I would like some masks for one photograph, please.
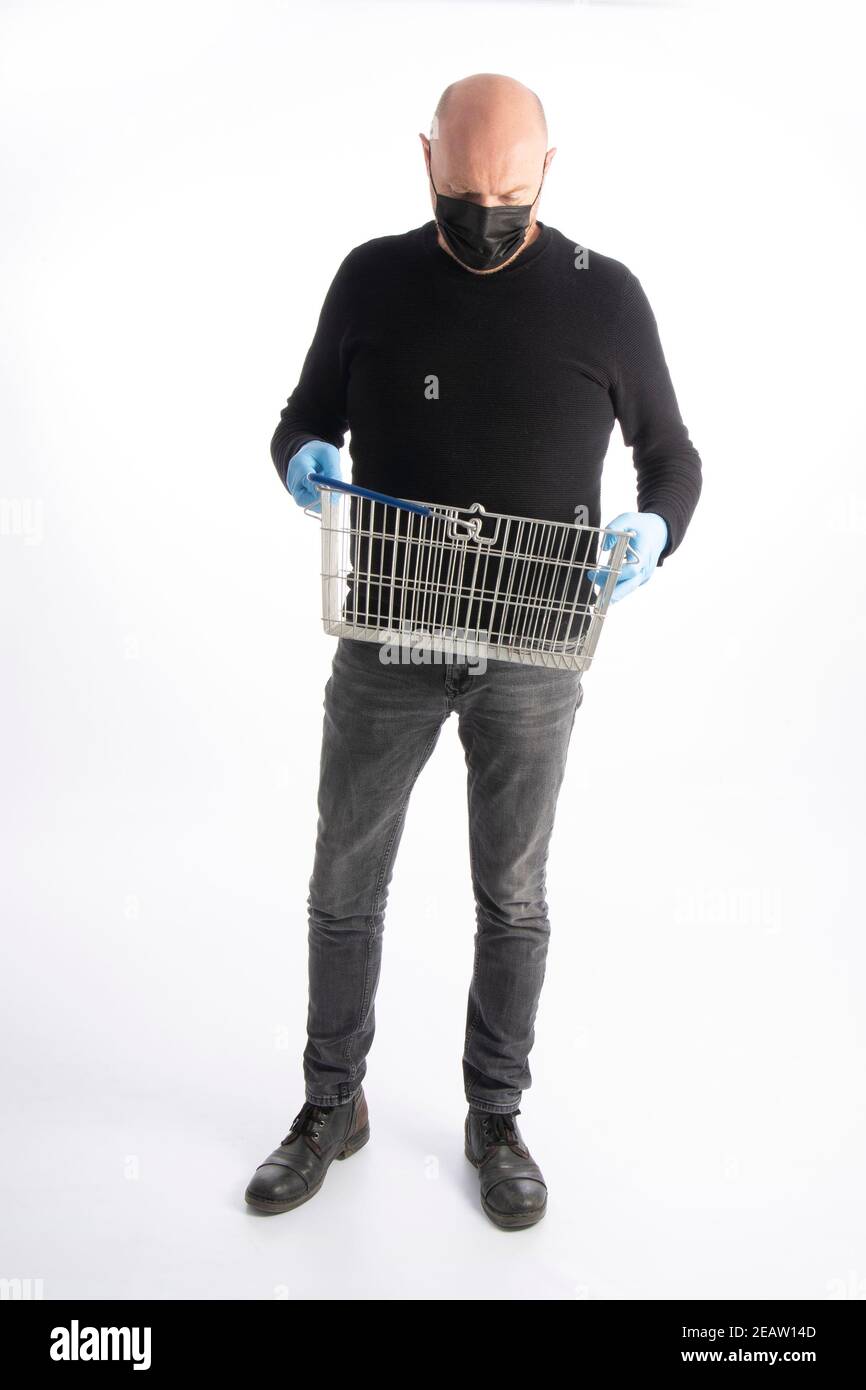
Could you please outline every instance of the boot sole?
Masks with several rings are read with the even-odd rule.
[[[536,1211],[511,1215],[505,1214],[496,1210],[481,1196],[480,1200],[482,1208],[490,1221],[500,1229],[507,1230],[526,1229],[535,1225],[545,1216],[547,1209],[547,1196],[543,1205]],[[472,1166],[477,1170],[479,1165],[466,1147],[465,1156]]]
[[[272,1200],[246,1192],[245,1202],[256,1210],[269,1214],[280,1214],[297,1208],[317,1195],[324,1183],[330,1163],[329,1163],[319,1182],[301,1196],[289,1201]],[[342,1161],[356,1153],[370,1140],[370,1129],[369,1124],[350,1139],[341,1151],[335,1155],[333,1161]]]

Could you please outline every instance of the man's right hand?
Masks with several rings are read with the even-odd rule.
[[[303,445],[291,459],[288,465],[286,483],[288,490],[298,505],[318,511],[321,506],[317,489],[307,478],[310,473],[320,474],[323,479],[341,479],[338,448],[324,441],[312,440]]]

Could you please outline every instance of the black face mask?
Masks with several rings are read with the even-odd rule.
[[[493,269],[509,259],[523,244],[529,225],[532,208],[540,195],[541,187],[530,205],[485,207],[467,200],[440,195],[436,189],[428,168],[431,184],[436,195],[436,220],[449,247],[457,259],[469,269],[480,270]]]

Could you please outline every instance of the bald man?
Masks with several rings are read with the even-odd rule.
[[[601,469],[615,420],[634,455],[638,509],[621,513],[610,526],[634,531],[638,557],[617,580],[615,601],[645,582],[681,543],[701,491],[701,461],[683,424],[649,304],[638,280],[624,264],[583,247],[538,220],[539,198],[554,156],[539,98],[513,79],[482,73],[449,86],[421,143],[435,218],[407,233],[376,238],[348,252],[330,287],[297,385],[282,412],[270,449],[279,476],[299,505],[314,504],[318,493],[308,476],[339,477],[339,452],[350,429],[353,483],[393,496],[462,507],[478,502],[491,512],[599,527]],[[256,1170],[245,1193],[249,1205],[269,1213],[290,1211],[319,1192],[331,1162],[360,1150],[371,1133],[363,1083],[372,1040],[387,890],[412,788],[452,712],[466,756],[471,870],[476,906],[475,953],[462,1054],[466,1155],[478,1171],[482,1210],[502,1230],[530,1227],[546,1213],[548,1188],[515,1120],[531,1077],[528,1065],[550,934],[544,871],[560,785],[582,688],[578,672],[498,660],[385,661],[378,642],[340,636],[325,694],[315,858],[309,893],[309,985],[304,1102],[283,1141]],[[419,1058],[406,1104],[424,1107],[429,1086]],[[570,1095],[573,1082],[563,1057],[550,1094]],[[421,950],[436,951],[438,934],[427,927]]]

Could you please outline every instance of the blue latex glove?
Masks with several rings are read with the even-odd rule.
[[[317,511],[322,510],[318,492],[314,484],[307,481],[308,474],[315,472],[326,478],[341,479],[338,448],[324,441],[314,440],[306,443],[293,455],[288,465],[286,484],[289,492],[299,506]]]
[[[649,579],[668,540],[668,525],[660,515],[651,512],[643,513],[631,512],[620,514],[605,528],[612,531],[631,531],[635,533],[631,541],[626,560],[622,567],[611,597],[611,603],[618,602]],[[594,584],[603,585],[607,578],[605,569],[587,571]],[[614,547],[615,537],[607,535],[602,542],[602,551],[609,551]],[[635,550],[640,559],[629,559]]]

